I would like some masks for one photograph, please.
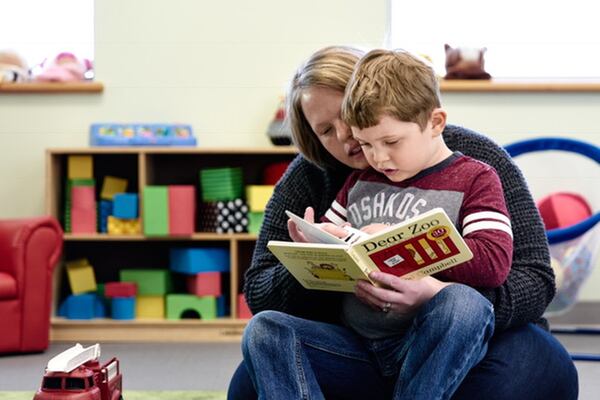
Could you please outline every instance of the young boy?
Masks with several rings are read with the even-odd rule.
[[[408,52],[400,51],[374,50],[365,55],[359,62],[348,85],[342,107],[342,118],[351,128],[353,136],[360,144],[370,166],[367,170],[356,171],[349,176],[323,220],[338,225],[347,223],[370,233],[420,214],[436,207],[442,207],[461,232],[474,256],[471,261],[434,275],[440,280],[459,283],[472,287],[499,287],[507,277],[512,260],[512,231],[500,181],[494,169],[486,164],[450,150],[446,145],[442,136],[446,121],[446,113],[441,107],[437,78],[431,67]],[[394,305],[388,302],[380,310],[369,306],[352,294],[344,297],[342,317],[346,325],[373,343],[373,350],[382,347],[388,349],[390,338],[404,335],[411,323],[418,323],[402,315],[394,315]],[[467,348],[486,347],[488,338],[481,335],[469,333],[462,338]],[[458,383],[475,364],[462,365],[460,370],[440,361],[440,370],[454,371]],[[410,339],[402,338],[397,347],[399,354],[394,359],[397,369],[404,364],[402,353]],[[488,301],[482,298],[474,307],[489,307]],[[462,318],[459,312],[447,318]],[[464,286],[466,292],[474,290]],[[464,349],[455,351],[460,354]]]
[[[495,170],[488,165],[457,152],[453,153],[446,145],[442,135],[446,122],[446,113],[441,107],[437,78],[432,68],[410,53],[402,51],[374,50],[367,54],[358,63],[348,87],[342,106],[342,118],[351,128],[353,136],[360,144],[370,167],[350,174],[324,218],[337,225],[349,222],[351,226],[372,232],[383,227],[379,224],[395,224],[437,207],[442,207],[461,232],[474,256],[471,261],[441,272],[436,276],[448,281],[458,282],[477,287],[496,287],[501,285],[508,274],[512,260],[512,231],[501,184]]]

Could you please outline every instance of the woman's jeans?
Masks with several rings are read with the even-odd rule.
[[[259,313],[248,323],[242,342],[242,350],[247,369],[261,399],[322,399],[355,397],[362,398],[424,399],[429,400],[450,398],[466,375],[487,353],[487,344],[493,333],[494,319],[493,309],[489,301],[472,288],[457,283],[442,290],[419,310],[406,334],[379,340],[364,339],[343,327],[305,320],[274,311]]]
[[[469,372],[452,397],[455,400],[474,400],[478,399],[493,400],[534,400],[538,399],[551,400],[576,400],[578,395],[578,379],[576,370],[568,354],[560,343],[548,332],[532,324],[497,333],[488,344],[488,350],[483,360]],[[313,373],[321,387],[324,396],[328,399],[389,399],[393,390],[394,380],[383,378],[369,358],[364,362],[358,359],[339,357],[336,352],[332,353],[305,345],[304,349]],[[257,395],[245,364],[243,361],[234,374],[229,387],[228,400],[249,400],[256,399]],[[329,329],[348,337],[343,342],[357,340],[352,332],[340,327],[294,318],[296,324],[307,325],[296,333],[296,338],[300,346],[303,340],[299,332],[308,331],[310,339],[318,332]],[[273,384],[277,383],[279,373],[272,377]],[[316,331],[311,331],[313,323],[317,326]],[[334,349],[341,349],[341,344]]]

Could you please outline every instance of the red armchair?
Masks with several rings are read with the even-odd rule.
[[[47,349],[49,340],[50,319],[52,292],[52,274],[62,250],[62,231],[57,221],[51,217],[32,218],[7,220],[0,220],[0,353],[35,352]]]

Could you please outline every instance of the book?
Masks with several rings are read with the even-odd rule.
[[[353,292],[357,281],[362,279],[374,283],[369,277],[370,272],[378,270],[407,279],[417,279],[458,265],[471,259],[473,255],[458,231],[442,208],[436,208],[371,235],[354,233],[348,242],[322,230],[316,225],[296,216],[292,218],[306,237],[316,242],[312,243],[280,241],[269,241],[267,247],[304,287],[310,289],[349,292]]]

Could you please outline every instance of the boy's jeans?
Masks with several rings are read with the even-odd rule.
[[[381,340],[365,340],[344,327],[306,320],[275,311],[268,311],[256,314],[246,328],[242,343],[242,350],[247,368],[261,399],[314,399],[348,397],[349,393],[343,392],[346,387],[353,387],[352,397],[408,399],[446,399],[450,397],[470,369],[480,361],[487,349],[487,343],[493,333],[494,319],[492,307],[488,300],[473,289],[458,283],[445,288],[419,310],[411,327],[405,335]],[[318,368],[320,379],[326,379],[328,393],[322,392],[313,372],[313,367]],[[356,380],[361,378],[370,383],[381,381],[380,385],[361,385],[359,390],[364,390],[364,394],[356,393]],[[391,387],[390,382],[396,382],[393,394],[385,392]],[[312,366],[309,360],[318,360],[319,366]],[[324,371],[329,371],[330,377],[324,376]]]

